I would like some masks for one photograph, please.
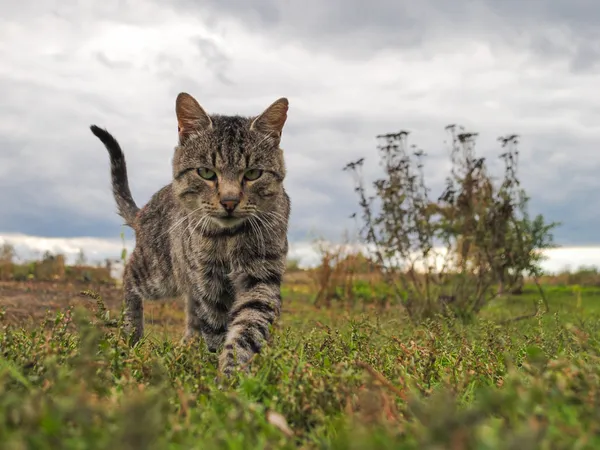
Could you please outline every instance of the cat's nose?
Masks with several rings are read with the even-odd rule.
[[[235,209],[236,208],[240,201],[239,197],[225,197],[220,200],[221,204],[228,213],[232,213]]]

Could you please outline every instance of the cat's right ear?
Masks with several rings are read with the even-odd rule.
[[[209,116],[206,112],[192,96],[182,91],[176,98],[176,114],[178,122],[178,131],[180,142],[184,142],[187,137],[193,132],[212,128],[212,122]]]

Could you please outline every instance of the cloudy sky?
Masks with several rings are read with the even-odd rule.
[[[209,113],[256,115],[281,95],[289,98],[290,108],[282,142],[288,165],[287,188],[294,204],[289,236],[296,256],[308,258],[310,240],[317,236],[334,240],[355,226],[348,216],[357,209],[350,176],[340,170],[349,161],[365,155],[370,175],[377,171],[376,134],[404,129],[411,130],[411,141],[428,152],[428,177],[434,189],[441,186],[447,164],[444,126],[455,122],[480,133],[478,152],[491,157],[499,153],[496,137],[510,133],[521,134],[521,175],[532,199],[532,212],[563,223],[554,236],[564,248],[552,254],[551,266],[600,263],[600,196],[600,14],[600,4],[593,0],[468,0],[410,2],[406,0],[289,0],[176,0],[171,3],[148,0],[60,1],[0,0],[0,206],[0,237],[16,243],[21,251],[55,249],[75,253],[79,247],[98,258],[119,255],[121,225],[110,190],[107,152],[87,128],[93,123],[109,129],[122,144],[128,161],[131,189],[138,204],[144,204],[156,190],[169,182],[172,151],[176,143],[175,96],[183,90],[193,94]]]

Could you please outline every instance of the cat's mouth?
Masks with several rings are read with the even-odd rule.
[[[245,221],[245,217],[223,216],[211,216],[211,219],[219,226],[223,228],[233,228],[241,224]]]

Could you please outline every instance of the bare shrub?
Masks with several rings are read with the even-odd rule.
[[[527,210],[528,198],[517,177],[518,155],[516,135],[499,138],[503,152],[500,156],[504,163],[504,173],[500,183],[495,182],[489,173],[485,159],[475,155],[475,135],[451,125],[446,128],[450,135],[450,156],[452,167],[443,191],[436,200],[432,200],[423,172],[425,152],[407,143],[407,131],[379,136],[383,143],[378,146],[384,176],[373,182],[374,194],[368,196],[361,169],[365,159],[349,163],[344,169],[354,174],[362,220],[361,237],[377,258],[396,297],[405,307],[410,317],[416,320],[440,314],[449,314],[467,319],[478,313],[491,299],[522,284],[524,274],[537,279],[541,272],[540,265],[543,256],[538,250],[553,246],[551,230],[558,224],[546,224],[540,215],[531,221]]]

